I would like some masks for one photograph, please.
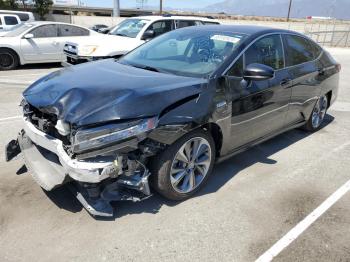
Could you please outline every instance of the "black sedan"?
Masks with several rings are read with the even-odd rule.
[[[23,93],[24,129],[7,147],[8,160],[21,152],[35,179],[44,189],[50,190],[65,183],[74,185],[78,198],[92,215],[112,216],[113,210],[108,202],[118,200],[141,200],[151,195],[149,179],[153,188],[168,199],[183,200],[191,196],[204,185],[212,171],[215,162],[222,160],[290,129],[301,127],[308,131],[315,131],[321,128],[327,110],[337,98],[340,66],[325,50],[304,35],[290,31],[250,26],[201,26],[176,30],[160,36],[136,49],[119,60],[112,59],[75,66],[52,73],[33,84]]]

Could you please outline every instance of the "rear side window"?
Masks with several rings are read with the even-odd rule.
[[[44,26],[40,26],[34,29],[29,33],[32,33],[34,36],[34,38],[42,38],[57,37],[57,29],[56,25],[42,25]]]
[[[285,49],[286,54],[287,58],[287,66],[292,66],[300,64],[314,60],[316,55],[318,51],[312,46],[310,41],[302,37],[294,35],[284,35]]]
[[[251,46],[249,48],[245,53],[245,64],[248,65],[254,63],[258,63],[266,65],[271,67],[276,70],[284,68],[284,59],[282,43],[280,35],[269,35],[258,40]]]
[[[2,17],[0,17],[0,25],[2,25]]]
[[[89,31],[83,28],[74,26],[66,25],[58,25],[58,36],[63,37],[81,36],[87,36],[89,35]]]
[[[175,22],[176,28],[182,28],[192,26],[198,25],[197,21],[189,20],[176,20]]]
[[[309,45],[310,43],[311,50],[313,54],[313,58],[316,59],[319,57],[322,51],[322,48],[316,44],[311,41],[309,41]]]
[[[4,18],[6,26],[7,25],[17,25],[18,23],[17,19],[15,18],[17,17],[9,16],[5,16]]]

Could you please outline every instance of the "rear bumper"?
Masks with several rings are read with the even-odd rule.
[[[64,149],[61,141],[42,132],[29,122],[25,120],[24,130],[21,133],[18,138],[18,143],[24,158],[25,162],[33,177],[39,185],[48,191],[72,179],[80,182],[91,183],[98,183],[107,178],[110,177],[110,170],[114,168],[113,160],[110,158],[95,158],[92,160],[76,160],[71,158]]]

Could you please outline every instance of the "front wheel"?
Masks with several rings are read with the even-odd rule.
[[[9,49],[4,48],[0,48],[0,70],[11,70],[16,68],[19,64],[19,60],[17,54],[13,51]]]
[[[312,132],[318,130],[323,122],[328,108],[328,99],[326,95],[322,95],[318,100],[315,105],[310,117],[304,128],[307,130]]]
[[[151,161],[152,184],[155,190],[165,197],[172,200],[183,200],[189,198],[201,188],[203,187],[209,176],[212,171],[215,159],[215,145],[212,136],[203,130],[196,130],[184,136],[157,156]]]

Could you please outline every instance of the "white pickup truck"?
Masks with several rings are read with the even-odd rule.
[[[19,24],[21,24],[21,20],[20,19],[17,15],[7,14],[0,14],[0,36],[2,36],[4,35],[13,28]]]
[[[62,64],[64,65],[71,65],[108,58],[117,58],[123,55],[151,39],[169,31],[188,26],[211,25],[220,24],[218,21],[211,18],[204,17],[174,16],[167,15],[163,16],[144,16],[129,18],[124,20],[110,31],[108,35],[100,34],[83,38],[75,38],[73,42],[67,42],[63,50],[68,60]]]

